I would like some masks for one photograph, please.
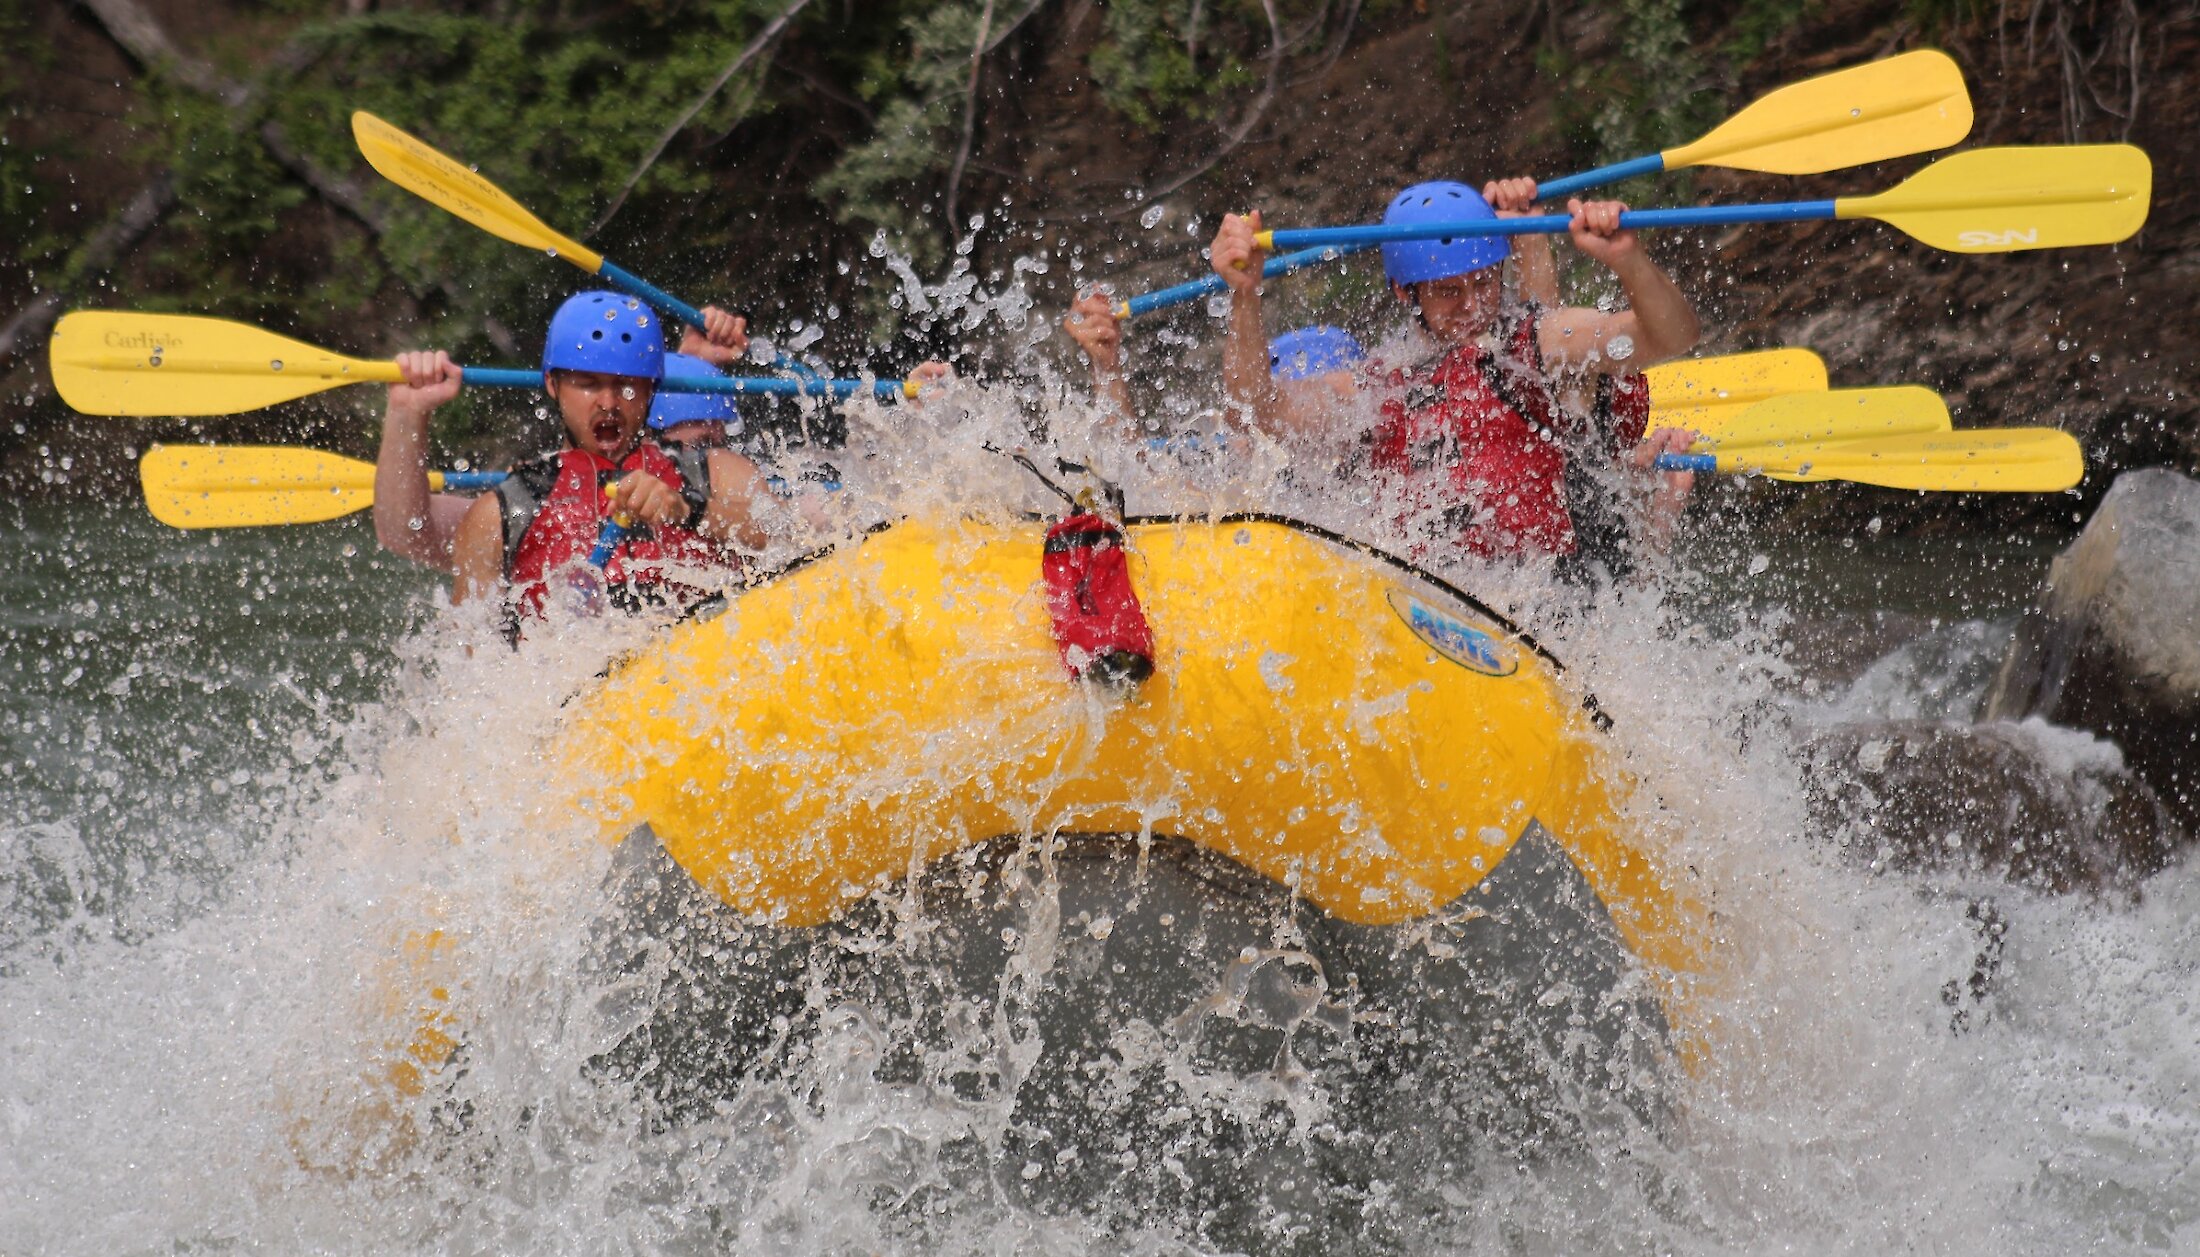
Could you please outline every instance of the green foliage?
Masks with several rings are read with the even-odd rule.
[[[177,243],[204,251],[210,260],[235,264],[238,255],[276,230],[284,213],[303,203],[308,194],[278,166],[257,134],[240,131],[224,104],[157,79],[142,103],[139,158],[149,164],[171,160],[179,200],[190,209],[182,219],[192,240]]]
[[[1090,70],[1106,104],[1143,129],[1154,130],[1175,115],[1211,118],[1225,93],[1255,78],[1240,49],[1246,37],[1245,17],[1265,25],[1258,4],[1210,0],[1122,0],[1107,7],[1103,38],[1091,57]]]
[[[927,228],[932,206],[944,196],[944,179],[958,141],[982,13],[982,5],[957,0],[908,15],[901,24],[908,45],[898,67],[875,57],[869,60],[864,87],[869,99],[887,101],[870,139],[847,148],[836,165],[815,183],[816,194],[835,206],[835,216],[843,222],[872,224],[886,232],[892,247],[930,266],[944,256],[945,246],[937,230]]]
[[[0,223],[8,223],[7,262],[17,267],[41,269],[65,256],[73,241],[56,223],[54,178],[58,161],[78,156],[65,129],[52,137],[35,137],[30,123],[34,112],[23,99],[23,87],[39,72],[53,68],[55,52],[32,35],[30,0],[0,0],[0,46],[9,49],[7,57],[0,57]]]
[[[895,12],[899,38],[862,56],[854,77],[862,99],[882,105],[870,137],[848,147],[812,188],[841,221],[883,231],[887,246],[925,266],[937,265],[960,225],[941,223],[948,177],[962,130],[983,0],[907,0],[879,8]],[[1263,79],[1273,39],[1262,0],[1109,0],[1085,67],[1107,108],[1135,127],[1152,133],[1184,119],[1212,121]],[[1301,56],[1320,48],[1321,22],[1333,7],[1318,0],[1276,0],[1276,13],[1288,37],[1302,40],[1284,53]],[[994,13],[996,25],[1024,6],[1011,0],[997,0]],[[1378,0],[1370,9],[1388,8],[1391,0]]]
[[[1739,68],[1753,61],[1787,33],[1794,30],[1816,13],[1820,7],[1820,0],[1745,0],[1728,23],[1720,52],[1730,68]]]
[[[1594,136],[1596,161],[1604,162],[1640,155],[1691,138],[1719,117],[1720,101],[1704,91],[1709,75],[1685,19],[1684,0],[1613,0],[1618,16],[1620,55],[1601,65],[1575,67],[1569,76],[1571,89],[1563,98],[1578,127],[1585,127]]]
[[[1815,13],[1822,0],[1746,0],[1722,5],[1711,0],[1590,0],[1588,6],[1611,13],[1621,55],[1586,63],[1555,43],[1538,50],[1539,68],[1566,86],[1558,95],[1557,124],[1583,158],[1601,163],[1636,157],[1693,139],[1725,116],[1731,105],[1727,91],[1745,66]],[[1664,183],[1663,192],[1687,194],[1685,171],[1679,185]],[[1623,184],[1615,193],[1628,198],[1640,189]],[[1973,0],[1919,0],[1928,3],[1969,3]]]

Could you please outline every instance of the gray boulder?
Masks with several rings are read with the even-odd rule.
[[[2036,720],[1974,724],[1921,720],[1893,720],[1840,725],[1815,732],[1804,743],[1807,794],[1813,826],[1872,868],[1990,874],[2050,891],[2123,892],[2162,867],[2184,841],[2184,830],[2153,789],[2126,767],[2115,745]]]
[[[2037,716],[2051,723],[2092,732],[2117,744],[2130,768],[2151,785],[2189,831],[2200,830],[2200,625],[2200,483],[2168,469],[2152,468],[2120,475],[2073,546],[2055,561],[2037,604],[2024,618],[1987,698],[1987,719],[2014,720]]]

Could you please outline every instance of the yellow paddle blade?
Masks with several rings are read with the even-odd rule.
[[[1787,479],[1809,481],[1842,480],[1900,489],[1969,492],[2058,492],[2075,486],[2084,475],[2083,457],[2077,442],[2065,432],[2041,427],[1916,434],[1811,446],[1757,447],[1716,455],[1720,471],[1764,471]]]
[[[355,382],[393,382],[400,378],[395,362],[353,359],[240,322],[197,316],[119,311],[78,311],[64,316],[55,327],[48,350],[53,382],[63,401],[81,414],[108,416],[197,416],[241,413]]]
[[[603,256],[552,230],[499,188],[463,164],[370,113],[358,111],[351,116],[356,143],[371,166],[390,181],[482,229],[505,240],[558,256],[592,273],[600,271]]]
[[[140,477],[151,513],[164,524],[187,529],[260,526],[320,522],[352,513],[372,505],[374,465],[314,450],[278,447],[163,445],[152,448],[140,461]]]
[[[2121,144],[1990,148],[1966,151],[1938,161],[1891,190],[1872,196],[1843,198],[1835,202],[1837,218],[1871,218],[1883,221],[1934,247],[1960,253],[1990,253],[2117,243],[2132,236],[2146,221],[2151,193],[2151,162],[2141,149]]]
[[[1970,131],[1974,111],[1959,67],[1942,52],[1920,50],[1812,78],[1768,93],[1695,142],[1664,151],[1666,169],[1708,165],[1780,174],[1821,173],[1946,147],[1960,142]]]
[[[1701,432],[1720,424],[1722,415],[1737,414],[1769,398],[1792,393],[1824,392],[1829,384],[1824,360],[1806,348],[1782,348],[1706,358],[1680,360],[1649,368],[1644,374],[1650,390],[1651,427],[1676,427]]]
[[[1887,387],[1790,394],[1766,400],[1748,408],[1716,414],[1705,427],[1691,429],[1699,436],[1697,450],[1732,451],[1750,447],[1825,443],[1877,437],[1950,431],[1951,419],[1944,401],[1934,391],[1916,386]],[[1651,421],[1654,426],[1669,426],[1654,413]]]

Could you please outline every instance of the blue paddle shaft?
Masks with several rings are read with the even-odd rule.
[[[1538,185],[1538,199],[1553,199],[1622,181],[1629,178],[1659,173],[1666,169],[1664,155],[1660,153],[1600,167]]]
[[[1654,464],[1655,469],[1662,471],[1672,471],[1716,473],[1718,469],[1716,456],[1711,454],[1666,453],[1658,456]]]
[[[1373,225],[1272,231],[1272,242],[1278,247],[1297,248],[1322,245],[1371,244],[1418,240],[1530,234],[1561,234],[1569,230],[1570,216],[1559,214],[1441,224],[1407,225]],[[1831,200],[1732,206],[1715,206],[1623,212],[1620,216],[1621,229],[1654,229],[1764,222],[1826,220],[1838,218],[1837,203]]]
[[[441,492],[480,492],[493,489],[508,478],[508,473],[495,471],[441,472]],[[771,492],[782,497],[792,496],[802,486],[776,475],[766,477],[766,485]],[[843,486],[837,481],[806,482],[809,486],[827,492],[839,492]],[[614,521],[607,521],[605,534],[618,527]],[[597,543],[599,548],[605,544],[601,534]],[[615,546],[618,538],[613,536],[610,543]]]
[[[1228,285],[1220,276],[1211,274],[1203,278],[1135,297],[1126,302],[1128,316],[1133,317],[1193,301],[1225,289]],[[1271,258],[1263,265],[1262,276],[1269,280],[1321,262],[1366,250],[1370,245],[1318,247]]]
[[[813,376],[806,379],[788,379],[753,377],[684,377],[668,376],[658,386],[669,392],[825,396],[844,398],[867,389],[880,399],[904,396],[904,381],[895,379],[885,379],[868,382],[858,379],[824,379]]]
[[[805,380],[753,377],[667,377],[657,386],[668,392],[773,395],[828,395],[842,399],[867,388],[880,398],[902,397],[905,383],[900,380],[879,380],[867,383],[858,379],[822,379],[814,377]],[[543,373],[531,369],[463,367],[462,382],[472,387],[542,388]]]
[[[544,374],[539,370],[466,366],[461,368],[462,381],[464,385],[472,387],[520,388],[541,388],[544,383]]]
[[[1561,197],[1641,175],[1656,174],[1666,169],[1662,153],[1611,164],[1538,185],[1538,199]],[[1210,276],[1135,297],[1126,303],[1129,318],[1196,300],[1227,287],[1219,276]],[[1274,278],[1313,264],[1356,253],[1373,246],[1372,242],[1311,249],[1272,258],[1263,266],[1263,278]],[[1287,248],[1280,232],[1276,243]]]
[[[649,303],[663,314],[673,316],[700,331],[706,322],[700,311],[618,266],[607,259],[601,263],[598,274],[623,290]]]

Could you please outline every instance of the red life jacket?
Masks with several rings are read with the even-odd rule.
[[[1436,534],[1479,556],[1571,555],[1578,545],[1571,499],[1608,495],[1578,478],[1569,484],[1568,443],[1578,435],[1579,422],[1558,405],[1539,348],[1540,311],[1532,307],[1513,317],[1499,321],[1496,350],[1479,343],[1456,347],[1426,370],[1394,369],[1387,374],[1391,388],[1373,434],[1370,459],[1415,521],[1434,521]],[[1592,419],[1612,439],[1612,457],[1639,441],[1648,412],[1648,387],[1639,375],[1599,378]]]
[[[647,472],[677,492],[692,506],[691,521],[699,518],[709,499],[707,454],[697,449],[670,450],[646,440],[617,464],[585,449],[568,448],[516,467],[497,488],[504,535],[505,576],[510,586],[509,604],[514,614],[541,615],[552,574],[588,559],[608,512],[604,488],[629,472]],[[666,565],[738,566],[738,558],[686,526],[635,530],[622,540],[604,567],[603,580],[615,603],[630,611],[644,604],[683,604],[708,593],[666,579]]]

